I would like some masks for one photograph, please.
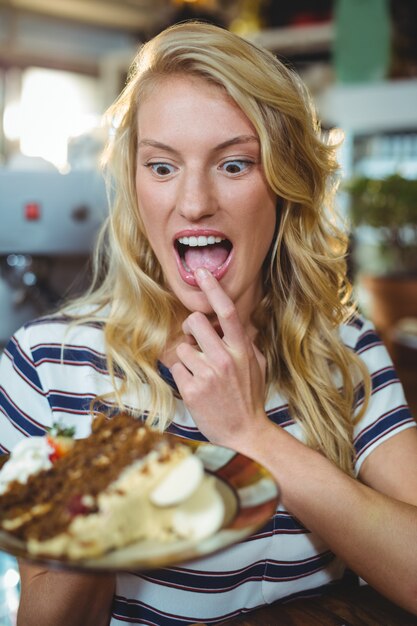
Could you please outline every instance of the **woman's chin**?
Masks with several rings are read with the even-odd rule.
[[[205,295],[200,292],[190,297],[179,298],[181,303],[190,313],[195,312],[200,312],[208,316],[214,315],[213,310],[207,299]]]

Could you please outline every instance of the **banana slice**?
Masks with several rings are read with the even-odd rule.
[[[225,511],[223,499],[217,491],[215,486],[214,481],[211,477],[206,477],[199,489],[187,501],[182,503],[173,513],[172,524],[175,531],[180,537],[199,540],[214,534],[222,525],[224,518]]]
[[[173,468],[169,473],[157,486],[150,494],[150,502],[156,506],[164,507],[177,505],[190,497],[196,491],[203,479],[204,475],[204,468],[202,462],[195,455],[190,455]]]

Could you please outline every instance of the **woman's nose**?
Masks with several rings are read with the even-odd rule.
[[[217,209],[214,186],[209,176],[203,173],[195,171],[183,174],[179,187],[177,198],[177,210],[182,216],[191,221],[196,221],[214,214]]]

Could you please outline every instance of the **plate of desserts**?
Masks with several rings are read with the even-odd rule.
[[[110,419],[100,415],[93,422],[91,435],[84,439],[73,439],[70,433],[55,427],[45,436],[28,438],[20,442],[8,457],[3,459],[0,471],[0,549],[17,557],[54,567],[93,571],[136,571],[168,566],[204,557],[234,544],[255,533],[275,514],[279,499],[278,486],[268,471],[253,460],[230,449],[203,442],[197,442],[167,433],[160,433],[148,428],[139,420],[127,414],[119,414]]]

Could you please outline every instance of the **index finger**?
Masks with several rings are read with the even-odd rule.
[[[210,305],[217,316],[220,325],[223,332],[223,339],[230,347],[237,347],[242,341],[244,337],[244,330],[234,303],[221,286],[215,277],[205,268],[197,268],[194,273],[198,285],[206,296]]]

